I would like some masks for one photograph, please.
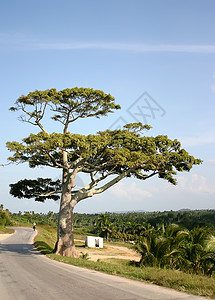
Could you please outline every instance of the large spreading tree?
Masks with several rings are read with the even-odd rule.
[[[145,180],[153,176],[165,179],[171,183],[176,184],[175,176],[177,171],[189,171],[193,165],[200,164],[201,160],[195,158],[182,149],[179,141],[170,139],[166,136],[149,137],[143,135],[143,130],[149,130],[150,126],[139,123],[126,124],[123,129],[101,131],[96,134],[82,135],[78,133],[69,133],[69,124],[81,118],[104,116],[121,107],[115,104],[115,100],[110,94],[106,94],[102,91],[85,88],[75,88],[59,91],[55,89],[31,92],[26,96],[21,96],[10,109],[14,111],[18,110],[22,111],[21,120],[39,128],[38,134],[31,134],[20,142],[8,142],[7,147],[14,154],[8,159],[15,163],[28,163],[31,168],[43,166],[62,170],[62,180],[55,181],[50,178],[24,179],[10,186],[10,192],[14,197],[33,199],[43,202],[47,199],[60,200],[58,235],[55,249],[57,254],[65,256],[76,256],[73,232],[73,212],[75,205],[84,199],[102,193],[125,177],[133,177],[141,180]],[[59,122],[62,126],[62,133],[49,133],[46,127],[47,118]],[[89,180],[87,184],[78,189],[75,184],[76,175],[81,173],[87,174]]]

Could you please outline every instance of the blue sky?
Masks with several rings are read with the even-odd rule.
[[[9,154],[5,146],[6,141],[19,140],[36,130],[29,125],[18,121],[18,114],[8,111],[18,97],[31,91],[54,88],[58,90],[77,86],[89,87],[102,90],[113,95],[122,108],[121,111],[99,120],[89,119],[74,124],[69,130],[86,134],[120,125],[124,122],[147,121],[153,128],[149,135],[164,134],[180,140],[184,148],[191,154],[203,160],[203,165],[194,167],[189,173],[178,173],[178,186],[172,186],[163,180],[155,178],[142,182],[126,179],[103,194],[81,202],[76,207],[77,212],[87,212],[142,210],[156,211],[186,209],[214,209],[215,185],[214,179],[215,163],[215,114],[215,20],[214,16],[215,4],[214,0],[183,0],[177,1],[141,0],[89,1],[85,0],[39,1],[0,1],[0,83],[1,119],[0,162],[5,163]],[[28,170],[27,165],[11,165],[0,169],[0,202],[11,211],[30,211],[45,212],[51,210],[58,211],[59,204],[49,201],[45,204],[37,203],[32,200],[19,200],[9,196],[9,184],[24,178],[35,178],[39,176],[58,178],[60,174],[48,168]],[[59,129],[47,121],[46,126],[50,132]],[[86,178],[78,178],[77,185],[83,183]],[[142,115],[137,113],[140,106]]]

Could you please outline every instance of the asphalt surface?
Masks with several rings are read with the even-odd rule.
[[[36,250],[33,245],[33,238],[36,233],[31,228],[15,228],[15,233],[4,240],[0,241],[0,300],[50,300],[65,300],[69,299],[76,300],[131,300],[145,299],[150,300],[156,299],[163,300],[176,299],[174,300],[184,299],[191,300],[204,299],[206,298],[194,296],[149,284],[147,284],[110,275],[69,265],[51,260],[47,258]]]

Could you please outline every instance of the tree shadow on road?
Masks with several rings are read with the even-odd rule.
[[[51,247],[46,243],[42,241],[36,241],[34,244],[35,246],[41,253],[47,255],[45,254],[49,254],[53,253],[53,248]]]
[[[35,245],[29,244],[12,244],[0,243],[0,253],[7,252],[11,252],[19,254],[30,255],[34,254],[35,255],[41,255],[41,253],[33,246]]]

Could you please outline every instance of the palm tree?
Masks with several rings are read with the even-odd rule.
[[[102,234],[108,241],[108,239],[110,236],[114,228],[113,223],[112,224],[110,218],[109,214],[103,214],[101,213],[98,217],[97,221],[97,225],[99,228],[101,232],[101,236]]]
[[[164,267],[166,265],[167,261],[167,257],[166,255],[168,251],[169,247],[169,243],[167,238],[160,236],[158,236],[158,232],[154,228],[150,228],[150,230],[148,230],[143,238],[140,242],[136,247],[137,251],[141,254],[141,257],[140,264],[146,266],[160,267]]]
[[[143,238],[138,245],[137,249],[141,254],[141,259],[140,264],[158,267],[169,267],[174,268],[178,265],[177,262],[178,256],[180,253],[179,247],[189,235],[188,231],[175,224],[172,224],[165,228],[163,224],[159,226],[157,230],[149,224],[145,224],[145,226],[142,234]]]
[[[190,233],[188,240],[181,244],[180,249],[180,259],[178,260],[180,269],[187,271],[193,272],[197,274],[203,274],[211,275],[215,270],[215,252],[214,254],[215,237],[211,235],[210,231],[202,228],[194,228]]]
[[[177,262],[180,252],[179,248],[182,243],[187,239],[189,235],[189,231],[186,229],[184,229],[180,226],[176,224],[170,224],[166,229],[163,224],[160,229],[161,230],[162,230],[163,235],[168,241],[169,247],[168,252],[166,255],[169,259],[169,267],[173,268],[173,269],[177,268],[178,263]]]

